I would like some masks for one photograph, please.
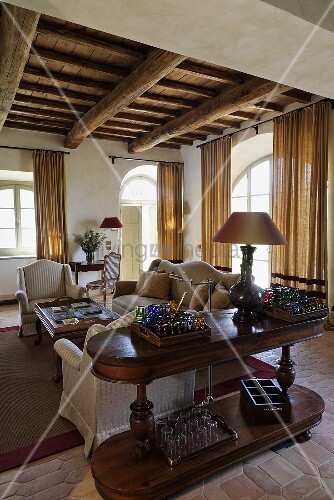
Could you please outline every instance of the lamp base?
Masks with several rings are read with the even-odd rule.
[[[232,318],[233,321],[238,322],[244,323],[247,322],[253,322],[257,321],[258,317],[258,313],[255,311],[250,311],[238,309],[233,315]]]

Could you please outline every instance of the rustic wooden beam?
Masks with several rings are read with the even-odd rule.
[[[49,35],[73,43],[82,45],[106,50],[109,54],[114,54],[121,57],[135,59],[145,59],[146,55],[143,51],[141,51],[118,45],[97,36],[90,35],[66,28],[41,20],[37,27],[37,32]]]
[[[179,112],[175,110],[169,109],[164,107],[152,106],[141,103],[139,104],[140,103],[131,102],[127,107],[128,110],[144,113],[148,113],[155,114],[168,117],[173,117],[173,118],[179,115]]]
[[[70,130],[72,126],[71,123],[65,122],[56,122],[49,120],[35,118],[31,117],[23,116],[12,115],[10,112],[7,117],[6,123],[6,125],[8,121],[18,123],[29,124],[48,127],[49,128],[58,128]]]
[[[207,126],[201,127],[198,129],[196,129],[196,133],[198,130],[201,131],[205,132],[209,135],[211,134],[218,135],[222,134],[228,127],[226,126],[222,126],[218,127],[209,125],[205,125]]]
[[[23,73],[24,67],[29,56],[30,47],[35,34],[40,14],[20,7],[2,3],[2,10],[0,22],[0,126],[1,131],[12,104]]]
[[[84,113],[91,109],[87,106],[75,104],[75,109],[69,106],[68,102],[57,101],[57,100],[37,98],[37,97],[30,95],[23,94],[19,87],[14,99],[14,102],[19,103],[25,103],[32,106],[37,105],[45,109],[52,109],[61,110],[66,113],[76,114],[79,113]],[[57,97],[59,98],[59,94]]]
[[[231,119],[232,120],[226,119],[219,119],[214,122],[216,124],[220,124],[230,128],[240,128],[242,122]]]
[[[23,106],[15,104],[13,104],[10,111],[10,114],[24,115],[33,117],[48,118],[54,120],[66,121],[73,124],[75,121],[75,117],[70,115],[65,114],[54,110],[49,110],[37,108],[32,108],[27,106]]]
[[[55,85],[59,82],[76,85],[79,86],[89,88],[109,91],[115,87],[115,83],[109,83],[104,81],[88,78],[84,78],[80,76],[76,75],[74,76],[54,71],[46,73],[44,69],[27,66],[24,69],[24,75],[32,75],[37,77],[42,78],[48,79],[49,83]]]
[[[43,125],[26,125],[28,124],[9,122],[7,120],[5,126],[9,128],[18,129],[41,132],[56,134],[61,135],[63,136],[66,132],[66,128],[65,130],[60,128],[59,129],[53,128],[49,128]]]
[[[242,83],[243,80],[238,76],[220,69],[219,70],[205,66],[203,66],[188,61],[184,61],[179,65],[177,69],[197,76],[211,80],[218,81],[222,83],[231,84],[233,85]]]
[[[260,99],[265,99],[281,93],[289,89],[285,86],[256,77],[252,77],[244,83],[227,91],[224,91],[215,98],[208,100],[193,110],[157,128],[150,133],[131,143],[128,148],[130,153],[134,153],[144,151],[152,147],[173,137],[187,133],[216,120],[237,110],[254,105]]]
[[[19,87],[22,90],[26,90],[38,93],[52,95],[56,96],[62,99],[69,100],[74,99],[93,104],[99,101],[100,95],[89,94],[70,90],[59,87],[54,86],[37,84],[28,82],[21,81]]]
[[[178,64],[184,60],[184,56],[165,51],[158,49],[154,49],[143,63],[139,66],[126,78],[122,80],[118,87],[104,97],[81,118],[66,137],[64,143],[66,147],[75,148],[94,130],[99,126],[125,108],[137,98],[149,89],[158,81],[172,71]]]
[[[191,109],[197,106],[196,102],[180,98],[173,97],[167,96],[163,94],[155,94],[150,92],[146,92],[137,98],[138,101],[146,100],[152,102],[157,102],[174,106],[176,106],[181,109]]]
[[[95,129],[94,134],[96,130],[97,133],[102,133],[106,135],[110,135],[119,137],[136,138],[138,137],[138,134],[136,134],[130,131],[126,132],[125,131],[111,130],[105,127],[99,127]]]
[[[258,121],[260,120],[260,116],[259,113],[244,112],[239,110],[237,111],[232,113],[231,112],[229,116],[239,118],[245,120],[249,120]]]
[[[74,67],[78,67],[81,69],[88,69],[99,73],[117,77],[124,77],[128,75],[130,71],[119,67],[95,62],[75,56],[57,52],[42,48],[38,47],[34,47],[30,52],[30,55],[46,60],[51,61],[63,63]]]
[[[280,104],[269,101],[261,101],[254,104],[253,107],[266,111],[283,112],[285,106]]]
[[[211,89],[204,87],[197,86],[190,84],[172,80],[170,79],[162,78],[156,85],[173,90],[183,92],[194,94],[204,97],[215,97],[217,94],[217,92]]]
[[[293,98],[296,101],[307,104],[311,102],[312,100],[312,94],[309,93],[298,89],[291,89],[288,91],[283,93],[282,95],[285,96]]]

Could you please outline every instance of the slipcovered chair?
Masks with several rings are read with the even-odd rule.
[[[62,264],[44,259],[42,259],[17,269],[17,278],[18,290],[15,295],[19,303],[20,321],[20,327],[19,336],[37,335],[37,331],[35,326],[37,318],[34,309],[36,303],[50,301],[60,297],[82,298],[85,292],[85,288],[74,284],[70,267],[68,264]]]
[[[87,341],[99,332],[127,326],[134,321],[135,315],[133,311],[109,324],[108,326],[94,325],[89,328],[86,337],[83,352],[73,343],[67,339],[60,339],[55,342],[54,347],[58,355],[62,358],[63,380],[63,391],[58,412],[62,416],[74,423],[85,440],[84,452],[86,456],[102,442],[111,436],[129,430],[130,405],[136,398],[136,385],[117,382],[104,381],[94,376],[90,370],[92,361],[86,350]],[[148,398],[154,405],[154,414],[155,418],[168,415],[174,411],[182,410],[192,405],[194,392],[195,378],[195,371],[189,371],[153,381],[147,388]]]
[[[118,281],[120,274],[120,269],[121,255],[114,252],[112,252],[104,256],[104,268],[102,272],[102,279],[89,282],[86,285],[86,292],[87,298],[90,298],[89,294],[89,290],[98,290],[102,291],[103,295],[103,303],[106,307],[106,298],[107,290],[110,289],[112,295],[115,288],[115,282]]]

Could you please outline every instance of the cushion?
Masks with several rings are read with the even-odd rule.
[[[138,281],[136,285],[134,293],[139,294],[142,290],[147,273],[147,271],[141,271],[139,277]]]
[[[221,284],[224,285],[227,290],[229,290],[233,284],[234,285],[236,283],[240,276],[240,274],[226,273],[222,273],[222,275],[220,279]]]
[[[208,300],[209,292],[209,288],[208,284],[199,284],[195,289],[190,302],[189,307],[190,310],[200,311],[203,310],[204,306]]]
[[[212,310],[217,309],[225,309],[229,304],[230,303],[229,292],[221,282],[219,282],[216,286],[212,292],[211,297],[211,308]],[[208,302],[205,306],[206,311],[208,308]]]
[[[170,279],[168,273],[161,273],[154,271],[150,272],[147,272],[143,286],[143,287],[139,295],[145,297],[150,297],[164,300],[168,300],[170,285]]]

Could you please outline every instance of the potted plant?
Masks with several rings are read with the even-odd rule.
[[[86,255],[86,259],[87,263],[92,263],[94,259],[94,252],[98,250],[101,246],[103,241],[106,239],[106,235],[96,232],[91,229],[85,232],[83,236],[78,234],[74,234],[74,242],[78,243]]]

